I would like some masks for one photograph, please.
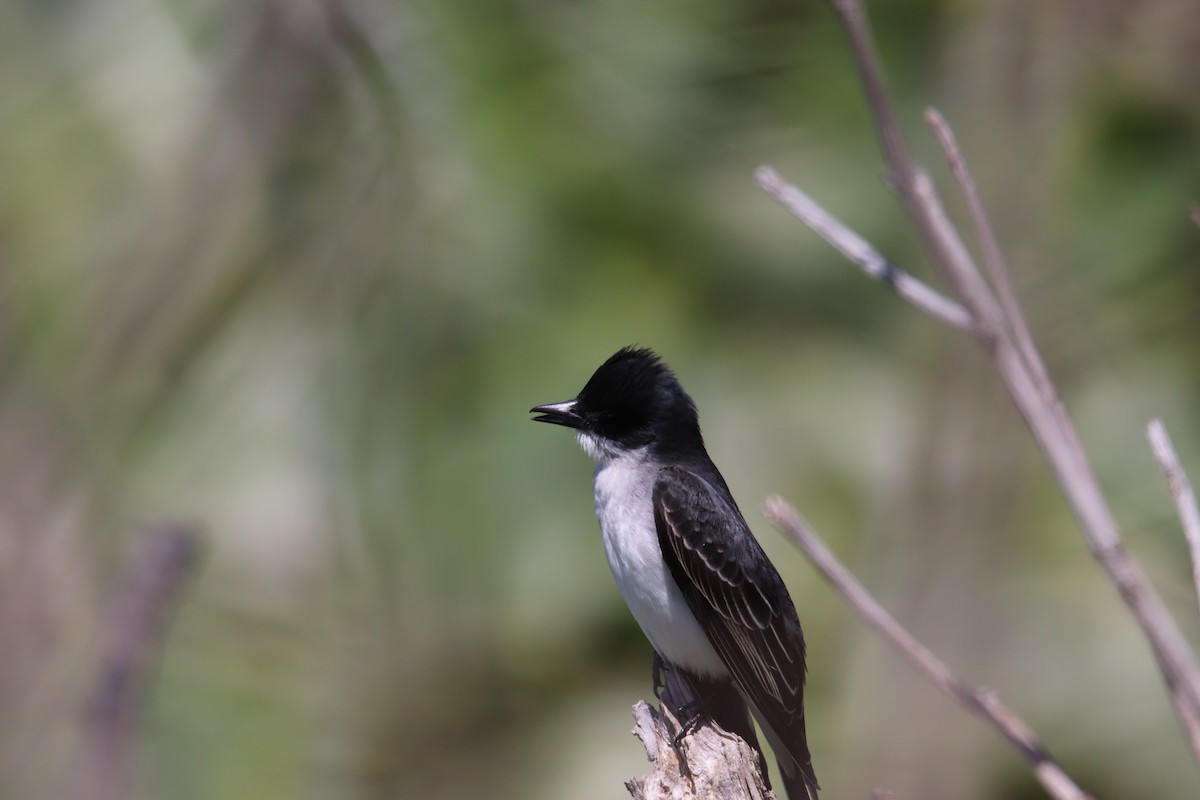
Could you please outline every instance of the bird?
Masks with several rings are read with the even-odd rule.
[[[594,460],[593,496],[605,554],[621,596],[655,651],[655,685],[660,664],[678,672],[711,719],[742,738],[756,751],[766,779],[765,763],[750,715],[757,719],[775,755],[789,800],[816,800],[819,787],[807,741],[803,700],[806,650],[800,620],[784,582],[748,526],[725,481],[704,447],[696,405],[671,369],[650,349],[627,345],[599,366],[574,399],[532,407],[533,420],[572,428],[581,447]]]

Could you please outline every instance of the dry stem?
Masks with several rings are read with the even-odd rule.
[[[977,188],[952,129],[937,109],[929,108],[926,112],[926,120],[935,134],[951,168],[966,203],[983,251],[983,260],[1005,316],[1010,324],[1022,356],[1033,374],[1039,387],[1049,399],[1053,397],[1053,386],[1032,336],[1016,295],[1007,261],[1002,252],[991,221],[984,208]]]
[[[784,206],[849,260],[859,266],[867,275],[888,285],[902,298],[920,310],[954,327],[969,331],[975,329],[972,317],[964,307],[898,267],[884,257],[868,242],[822,207],[800,189],[784,181],[777,171],[769,167],[760,167],[756,172],[756,179],[761,188]]]
[[[1194,587],[1200,599],[1200,508],[1198,508],[1196,495],[1186,473],[1180,463],[1164,424],[1160,419],[1150,421],[1147,430],[1147,436],[1154,454],[1166,478],[1169,490],[1172,495],[1189,547],[1193,569]]]
[[[971,712],[985,719],[1016,747],[1030,764],[1036,777],[1050,795],[1059,800],[1086,800],[1090,797],[1076,785],[1048,753],[1028,725],[1002,703],[994,691],[970,686],[896,621],[857,579],[837,559],[817,534],[795,509],[779,497],[770,497],[766,503],[765,512],[769,519],[801,549],[834,587],[867,622],[903,655],[941,691]]]
[[[910,158],[884,88],[865,13],[859,0],[831,0],[845,29],[882,145],[889,175],[911,219],[921,234],[933,262],[971,316],[976,336],[988,353],[1051,468],[1078,521],[1090,552],[1109,576],[1146,637],[1197,761],[1200,762],[1200,665],[1156,590],[1124,547],[1114,515],[1100,489],[1078,434],[1045,370],[1018,308],[1001,260],[992,276],[1011,302],[998,302],[944,211],[930,179]],[[988,251],[995,242],[990,227],[952,135],[940,116],[930,119],[972,208]]]

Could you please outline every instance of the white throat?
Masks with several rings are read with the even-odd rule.
[[[614,442],[579,429],[576,435],[577,440],[585,453],[597,463],[598,469],[602,469],[610,463],[624,456],[634,455],[634,453],[622,452]],[[644,454],[639,455],[639,460],[645,460]]]

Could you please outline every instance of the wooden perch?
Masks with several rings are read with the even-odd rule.
[[[695,700],[689,687],[669,668],[665,673],[666,687],[662,694],[660,708],[656,709],[643,700],[633,707],[635,722],[633,733],[642,741],[653,770],[649,774],[625,782],[633,800],[774,800],[775,796],[761,771],[757,752],[741,738],[706,719],[702,719],[677,741],[681,727],[680,717],[689,718],[686,710]]]

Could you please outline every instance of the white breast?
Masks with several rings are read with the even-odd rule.
[[[594,496],[607,559],[621,594],[636,620],[656,651],[668,661],[691,671],[715,677],[727,676],[728,672],[697,621],[663,560],[654,523],[652,501],[653,475],[642,451],[602,460],[595,473]]]

